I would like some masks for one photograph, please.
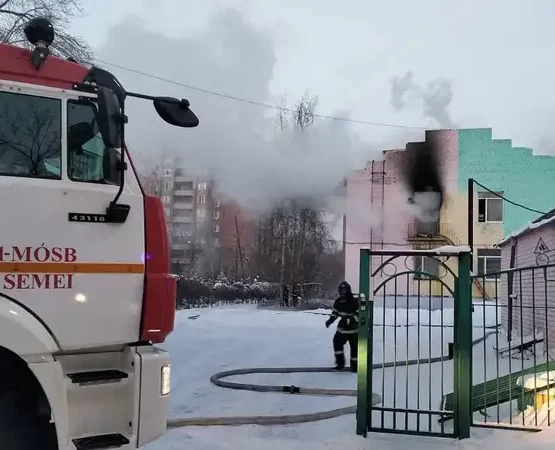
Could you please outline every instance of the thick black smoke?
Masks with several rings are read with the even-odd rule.
[[[407,160],[402,172],[404,180],[412,194],[411,201],[416,210],[415,212],[418,219],[424,222],[436,222],[439,218],[442,205],[444,188],[442,180],[441,167],[439,163],[438,148],[437,144],[426,142],[419,142],[407,144]]]

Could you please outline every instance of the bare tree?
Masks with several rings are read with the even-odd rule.
[[[137,170],[140,181],[143,188],[147,194],[159,197],[162,191],[162,167],[157,158],[153,156],[140,153],[135,151],[132,156],[134,164]]]
[[[213,225],[213,221],[205,217],[204,221],[200,222],[197,221],[194,233],[194,242],[202,273],[206,277],[210,279],[215,279],[217,274],[216,268],[218,265],[218,249],[215,245],[212,234]]]
[[[68,30],[72,19],[83,13],[81,0],[0,0],[0,42],[5,43],[25,46],[29,45],[24,35],[23,29],[29,20],[36,17],[45,17],[51,21],[55,29],[56,37],[51,47],[54,54],[66,58],[71,57],[81,63],[90,64],[93,60],[93,51],[83,39],[70,34]]]
[[[331,250],[330,227],[325,218],[325,212],[300,198],[290,198],[276,205],[272,212],[259,218],[258,223],[255,250],[253,254],[252,262],[255,267],[254,271],[269,280],[280,282],[280,295],[283,283],[287,283],[293,286],[301,284],[312,279],[316,274],[321,272],[320,267]],[[295,133],[303,133],[310,127],[315,125],[315,109],[317,102],[316,98],[302,97],[291,110],[283,107],[278,109],[277,124],[281,132],[293,127]]]
[[[201,246],[195,240],[195,236],[190,230],[186,230],[181,224],[174,224],[171,237],[172,245],[172,260],[177,260],[177,262],[172,264],[173,270],[176,274],[187,279],[197,278],[203,276],[203,255]]]

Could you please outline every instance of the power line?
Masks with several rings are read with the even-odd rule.
[[[156,75],[103,60],[96,59],[97,62],[107,65],[132,73],[175,85],[206,94],[244,103],[275,110],[281,110],[289,112],[295,112],[292,109],[285,107],[252,100],[245,98],[223,93],[203,88],[180,82],[167,78]],[[428,127],[403,125],[370,121],[359,120],[330,115],[314,113],[314,116],[319,118],[357,124],[384,127],[404,129],[426,130],[437,129]]]
[[[528,207],[524,205],[508,199],[502,195],[498,194],[498,193],[491,190],[475,180],[473,180],[475,184],[476,184],[488,192],[505,201],[516,206],[532,212],[544,215],[548,213],[541,211]]]

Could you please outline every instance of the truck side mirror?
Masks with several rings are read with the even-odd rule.
[[[125,123],[125,119],[122,114],[121,110],[121,106],[116,93],[112,90],[102,86],[98,86],[97,94],[98,96],[98,126],[106,147],[115,148],[123,148],[121,135],[122,123]]]
[[[199,126],[199,120],[198,118],[189,107],[189,102],[184,99],[180,100],[170,97],[156,97],[153,101],[154,108],[162,119],[171,125],[188,128]]]

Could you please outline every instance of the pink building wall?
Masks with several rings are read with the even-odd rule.
[[[551,264],[555,263],[555,223],[552,222],[544,226],[530,231],[516,238],[515,268],[525,268],[514,271],[513,280],[512,334],[512,340],[518,340],[522,337],[533,337],[535,328],[536,338],[541,332],[544,336],[547,329],[547,339],[550,356],[555,357],[555,267],[541,267],[547,263]],[[502,328],[506,333],[509,329],[508,282],[508,274],[502,274],[500,284],[499,303]],[[511,242],[507,242],[501,246],[502,266],[503,270],[510,268]],[[538,258],[540,238],[550,251]]]
[[[408,191],[401,177],[401,170],[407,154],[413,147],[410,142],[404,150],[396,150],[384,151],[384,159],[380,161],[370,161],[365,169],[354,171],[347,178],[345,238],[345,278],[358,293],[359,285],[359,257],[361,248],[407,250],[414,247],[407,241],[409,225],[414,219],[407,200],[412,193]],[[443,166],[445,188],[448,193],[457,193],[458,153],[457,130],[426,131],[426,140],[435,142],[440,148],[440,160]],[[389,275],[412,269],[412,259],[404,257],[400,257],[386,267],[371,281],[375,287]],[[373,270],[379,267],[386,257],[374,257],[372,261]],[[397,293],[406,293],[408,283],[400,282],[397,286]],[[412,289],[411,282],[408,289]]]

